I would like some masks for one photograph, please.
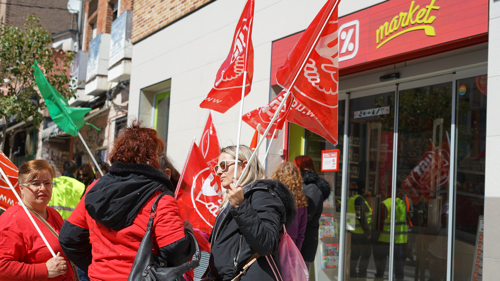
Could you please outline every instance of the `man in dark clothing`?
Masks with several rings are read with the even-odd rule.
[[[367,278],[367,268],[372,251],[372,247],[370,242],[371,236],[372,211],[366,199],[363,196],[365,190],[361,188],[362,182],[359,187],[354,181],[349,187],[348,213],[352,213],[355,214],[355,222],[354,229],[350,229],[351,235],[351,245],[350,268],[350,278]]]
[[[62,176],[71,177],[71,178],[75,178],[76,171],[77,169],[77,165],[75,161],[73,160],[66,160],[63,165],[64,172],[63,172]]]

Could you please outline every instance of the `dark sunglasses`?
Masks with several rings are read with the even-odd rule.
[[[215,174],[216,173],[217,173],[219,169],[220,168],[222,172],[228,171],[227,170],[228,168],[236,163],[236,160],[224,160],[214,167]],[[226,163],[229,162],[235,162],[231,164]],[[238,163],[242,161],[238,160]]]

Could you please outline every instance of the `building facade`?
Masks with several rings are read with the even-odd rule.
[[[339,35],[340,69],[338,119],[339,137],[336,145],[297,125],[289,124],[272,144],[269,157],[264,159],[265,149],[261,149],[259,157],[270,175],[281,161],[291,161],[302,153],[311,157],[320,171],[324,151],[338,149],[340,167],[338,172],[319,172],[332,188],[332,195],[324,204],[324,213],[321,219],[320,243],[310,278],[316,280],[485,280],[497,280],[500,275],[496,270],[499,260],[496,238],[499,231],[495,221],[499,193],[496,186],[498,170],[497,156],[496,101],[495,96],[499,75],[500,13],[500,2],[492,0],[459,1],[439,0],[374,0],[354,1],[344,0],[339,7]],[[213,85],[217,71],[228,53],[234,30],[245,1],[218,0],[174,15],[168,3],[161,2],[134,6],[134,20],[132,34],[134,49],[130,87],[129,120],[140,119],[145,125],[156,128],[167,143],[167,153],[179,169],[183,166],[192,137],[200,138],[209,111],[198,107]],[[276,71],[325,1],[324,0],[256,1],[253,35],[255,66],[252,92],[245,98],[244,113],[265,105],[281,91],[274,78]],[[224,114],[214,114],[222,147],[236,143],[239,109],[236,105]],[[371,217],[369,225],[355,225],[361,215],[354,203],[360,196],[365,203],[364,215]],[[244,123],[242,130],[243,144],[249,144],[254,130]],[[138,21],[145,17],[157,20],[150,24]]]

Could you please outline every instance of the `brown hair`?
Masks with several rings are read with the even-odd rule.
[[[175,189],[177,186],[180,178],[180,174],[173,165],[168,157],[163,153],[162,154],[161,152],[159,161],[160,165],[160,170],[165,173],[166,169],[170,169],[171,173],[170,180],[172,183]]]
[[[294,195],[297,208],[306,207],[308,206],[307,199],[303,192],[303,188],[302,186],[303,180],[298,170],[292,163],[288,162],[284,162],[284,163],[279,164],[274,173],[271,177],[271,179],[279,181],[288,187]]]
[[[301,156],[297,156],[294,160],[293,163],[299,170],[302,175],[305,170],[312,170],[316,173],[316,169],[313,160],[309,156],[303,155],[299,155]]]
[[[33,160],[26,162],[20,166],[19,171],[18,179],[20,184],[25,184],[35,179],[41,171],[46,170],[51,174],[52,178],[56,177],[55,176],[55,172],[54,171],[48,162],[44,160]]]
[[[113,149],[109,158],[110,164],[116,161],[120,161],[125,163],[142,164],[146,164],[160,170],[160,167],[158,153],[163,153],[165,150],[165,143],[159,138],[156,130],[142,127],[140,121],[134,121],[131,126],[124,129],[122,134],[115,140]]]

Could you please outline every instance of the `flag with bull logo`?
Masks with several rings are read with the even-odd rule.
[[[5,210],[10,207],[17,203],[18,201],[16,197],[13,193],[8,184],[7,180],[9,180],[12,185],[19,195],[18,174],[18,169],[8,158],[1,150],[0,152],[0,167],[6,175],[8,179],[3,178],[3,176],[0,176],[0,208]]]
[[[184,220],[188,220],[192,223],[194,228],[210,234],[214,225],[219,207],[222,202],[222,191],[219,178],[215,175],[213,169],[208,166],[202,153],[194,141],[191,147],[180,179],[176,190],[175,197],[181,210],[181,215]]]
[[[220,146],[215,124],[213,120],[212,113],[210,112],[208,117],[207,122],[200,141],[199,147],[207,163],[212,169],[216,166],[218,162],[218,158],[220,154]]]
[[[448,138],[444,138],[440,149],[436,148],[432,141],[419,162],[405,179],[401,185],[415,205],[423,198],[426,200],[430,197],[430,193],[443,186],[449,182],[449,169],[450,151]]]
[[[316,118],[323,128],[328,131],[331,138],[329,141],[333,144],[337,144],[338,134],[337,128],[338,112],[338,71],[339,67],[338,58],[338,4],[341,0],[328,0],[321,10],[306,30],[290,53],[284,65],[277,70],[276,77],[277,83],[284,88],[290,91],[298,103],[313,111]],[[297,78],[294,83],[295,76]]]
[[[221,113],[225,113],[229,109],[241,100],[241,95],[243,84],[245,88],[245,96],[250,93],[253,76],[253,47],[251,37],[251,32],[253,24],[254,10],[254,0],[248,0],[238,22],[234,35],[231,49],[226,59],[221,66],[216,76],[216,80],[212,89],[204,100],[200,105],[200,107],[214,110]],[[244,77],[244,71],[247,71],[246,81],[243,81]]]
[[[337,144],[337,139],[333,136],[331,131],[326,129],[320,121],[316,117],[314,113],[295,99],[289,96],[289,97],[282,109],[275,124],[271,125],[273,126],[266,137],[271,139],[272,135],[271,131],[276,129],[281,130],[285,121],[289,121],[305,128],[325,138],[333,144]],[[243,116],[243,120],[252,127],[255,128],[259,124],[262,126],[261,130],[261,134],[263,134],[277,109],[284,97],[286,91],[283,91],[267,105],[252,111]],[[335,130],[337,130],[337,124],[335,124]]]

